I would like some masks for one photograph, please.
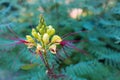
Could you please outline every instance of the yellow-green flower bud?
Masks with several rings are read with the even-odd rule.
[[[39,32],[40,26],[40,25],[39,24],[36,28]]]
[[[41,41],[41,36],[38,32],[38,39],[37,37],[38,41]]]
[[[34,40],[30,35],[26,35],[26,38],[28,42],[34,42]]]
[[[45,21],[42,15],[40,15],[40,19],[39,24],[42,25],[46,26]]]
[[[44,34],[44,32],[45,32],[43,28],[42,28],[40,29],[39,30],[40,34]]]
[[[49,42],[49,36],[46,32],[43,36],[42,41],[43,39],[44,44],[48,44]]]
[[[47,31],[48,35],[52,36],[55,32],[55,29],[50,25],[49,24]]]
[[[60,43],[62,40],[60,36],[56,35],[55,34],[52,38],[51,43]]]
[[[32,29],[32,33],[33,37],[37,38],[38,36],[38,35],[35,29]]]

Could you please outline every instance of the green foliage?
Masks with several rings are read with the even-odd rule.
[[[87,80],[102,80],[107,77],[109,76],[109,72],[108,69],[99,63],[95,61],[89,61],[87,62],[82,62],[75,65],[72,65],[66,68],[66,75],[67,73],[70,77],[71,75],[71,78],[75,78],[73,77],[75,76],[82,78],[85,78],[82,80],[86,79]],[[103,74],[100,74],[101,73]]]
[[[69,57],[66,56],[61,48],[59,50],[59,54],[62,56],[57,57],[54,54],[48,53],[49,63],[52,68],[54,64],[54,72],[57,74],[63,74],[66,76],[57,80],[120,80],[119,72],[120,70],[120,0],[64,0],[24,0],[26,1],[20,0],[1,0],[0,3],[0,80],[51,80],[53,79],[49,79],[46,73],[46,69],[40,57],[31,52],[31,50],[27,49],[25,45],[22,44],[18,45],[20,44],[15,45],[14,43],[17,42],[16,38],[19,37],[24,39],[26,34],[30,34],[32,28],[36,26],[39,22],[39,15],[42,14],[44,15],[47,25],[51,25],[55,27],[56,31],[56,33],[62,36],[65,34],[72,32],[77,32],[79,33],[72,36],[67,37],[66,40],[72,40],[79,39],[82,41],[78,43],[75,43],[75,46],[86,51],[88,53],[87,55],[83,55],[82,53],[75,50],[71,48],[68,48],[64,47],[66,52]],[[82,9],[82,14],[80,14],[75,18],[71,17],[72,11],[77,8],[78,9]],[[82,31],[82,30],[85,32],[80,32],[78,31]],[[76,14],[78,13],[73,13]]]

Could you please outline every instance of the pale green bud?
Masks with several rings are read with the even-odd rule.
[[[55,32],[55,29],[50,25],[49,24],[47,31],[48,35],[52,36]]]
[[[38,37],[38,35],[35,29],[33,27],[32,32],[32,36],[36,38]]]
[[[38,32],[38,39],[37,37],[38,41],[41,41],[41,36]]]
[[[41,35],[42,33],[42,36],[45,32],[44,28],[40,28],[39,31]]]
[[[39,32],[40,26],[40,25],[39,24],[36,28]]]

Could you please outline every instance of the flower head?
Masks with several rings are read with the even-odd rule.
[[[33,36],[28,35],[26,36],[26,40],[25,41],[29,42],[27,43],[23,43],[29,47],[27,48],[34,48],[32,47],[36,48],[36,53],[43,52],[43,53],[49,51],[54,54],[55,54],[58,52],[56,51],[57,45],[60,45],[60,43],[62,40],[63,39],[59,36],[55,34],[55,30],[51,25],[47,26],[46,25],[44,20],[42,16],[40,18],[40,22],[37,26],[37,27],[32,29],[31,34]]]
[[[31,34],[32,35],[26,35],[26,40],[21,40],[20,43],[23,43],[29,47],[27,48],[34,48],[32,47],[36,48],[36,53],[43,52],[43,53],[49,51],[54,54],[55,54],[59,53],[57,52],[57,48],[59,45],[63,47],[65,47],[65,46],[69,48],[72,48],[80,52],[85,53],[86,53],[86,52],[76,47],[71,43],[76,42],[80,41],[78,40],[64,40],[64,38],[65,38],[72,35],[76,34],[79,32],[75,33],[69,33],[64,35],[62,39],[59,35],[57,35],[55,34],[55,30],[51,25],[47,26],[45,22],[43,17],[41,15],[40,19],[40,23],[36,26],[38,27],[32,29]],[[82,32],[81,30],[80,32]]]

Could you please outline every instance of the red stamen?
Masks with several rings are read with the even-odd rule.
[[[21,39],[15,39],[18,40],[14,43],[17,44],[23,44],[21,43],[25,44],[30,43],[28,41]]]
[[[11,39],[16,41],[16,45],[17,44],[25,43],[23,44],[28,43],[29,43],[29,42],[23,39],[17,38],[11,38]]]
[[[64,46],[63,48],[62,48],[64,53],[67,57],[68,59],[69,57],[69,56],[65,50]]]
[[[60,44],[61,46],[65,46],[67,43],[67,41],[61,41]]]
[[[63,61],[64,59],[57,50],[56,58],[57,56],[57,60],[58,59]]]
[[[12,38],[14,41],[10,43],[1,45],[4,46],[14,46],[18,44],[22,44],[23,42],[23,44],[28,43],[30,42],[24,41],[26,40],[16,38]]]
[[[70,48],[72,48],[79,52],[86,54],[87,54],[87,52],[76,47],[71,43],[73,42],[77,42],[81,40],[64,40],[66,41],[61,41],[60,44],[62,47],[66,46]],[[65,51],[65,50],[64,49],[64,51]]]
[[[68,43],[73,42],[79,42],[81,40],[64,40],[60,42],[61,47],[62,46],[64,46]]]
[[[20,42],[26,44],[24,43],[29,43],[29,42],[21,39],[19,40]]]
[[[63,35],[62,38],[63,39],[69,36],[71,36],[77,34],[81,32],[89,32],[87,31],[77,31],[79,32],[74,32]]]
[[[87,52],[74,46],[73,44],[68,43],[67,46],[72,48],[79,52],[86,54],[87,54]]]

